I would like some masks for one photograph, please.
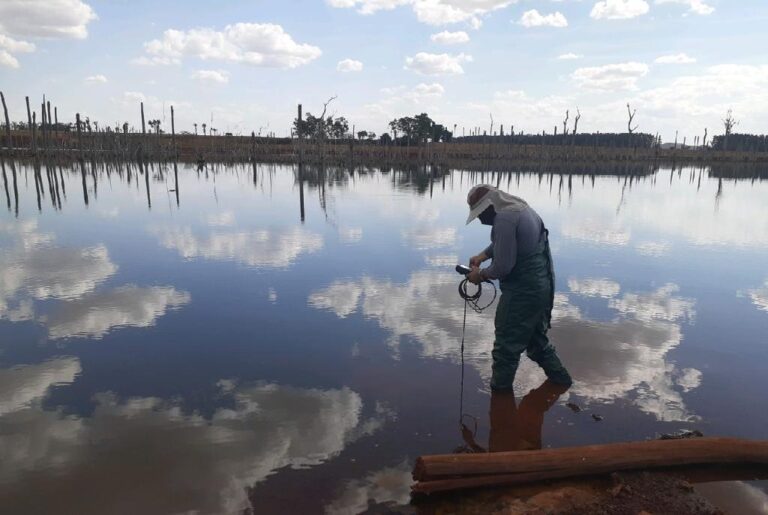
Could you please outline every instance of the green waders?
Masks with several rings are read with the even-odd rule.
[[[493,370],[491,386],[495,390],[511,390],[522,352],[526,352],[528,357],[541,366],[550,380],[555,383],[570,385],[572,381],[570,376],[558,357],[555,348],[549,341],[547,334],[550,324],[554,298],[554,273],[548,239],[548,232],[545,228],[535,252],[518,260],[511,273],[500,281],[501,297],[495,314],[495,339],[493,351]]]

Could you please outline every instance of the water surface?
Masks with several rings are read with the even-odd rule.
[[[689,428],[706,434],[766,439],[768,294],[768,180],[718,178],[708,169],[663,169],[642,177],[475,173],[443,170],[304,170],[300,180],[296,167],[270,165],[196,168],[169,165],[110,169],[90,166],[45,170],[5,161],[7,209],[0,214],[0,503],[3,512],[142,513],[236,513],[251,506],[256,513],[316,512],[355,513],[375,503],[407,502],[413,460],[420,454],[451,452],[467,444],[459,429],[462,305],[453,266],[487,246],[489,230],[478,224],[466,226],[465,194],[474,183],[491,182],[527,199],[549,226],[557,274],[556,311],[551,336],[576,382],[545,415],[538,435],[544,447],[646,439]],[[474,439],[482,448],[488,445],[493,309],[467,317],[463,419],[477,429]],[[520,399],[543,383],[544,375],[524,357],[515,388]],[[768,503],[763,482],[737,484],[756,505]],[[583,408],[575,414],[565,403]]]

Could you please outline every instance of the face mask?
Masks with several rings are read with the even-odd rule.
[[[492,225],[495,218],[496,213],[494,207],[490,206],[477,217],[483,225]]]

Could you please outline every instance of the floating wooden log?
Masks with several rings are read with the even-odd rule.
[[[412,488],[414,492],[426,493],[491,486],[513,485],[545,480],[590,476],[628,470],[643,470],[696,465],[768,465],[768,441],[757,441],[729,438],[697,438],[693,439],[633,442],[530,451],[422,456],[417,461],[412,475],[417,482]]]

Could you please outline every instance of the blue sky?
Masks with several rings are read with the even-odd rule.
[[[673,140],[676,129],[690,141],[708,127],[710,135],[722,132],[721,118],[732,107],[741,131],[768,133],[768,30],[768,4],[763,0],[391,0],[182,1],[0,0],[0,83],[13,119],[25,119],[24,95],[38,105],[44,93],[58,107],[61,119],[73,118],[76,111],[102,123],[140,125],[138,102],[144,100],[148,117],[169,120],[169,105],[175,104],[178,130],[192,130],[192,123],[206,123],[224,132],[272,131],[285,136],[300,101],[306,111],[317,113],[326,99],[337,94],[331,111],[347,117],[356,128],[382,132],[393,117],[426,112],[448,127],[489,129],[492,114],[495,128],[502,124],[531,133],[560,126],[566,110],[581,112],[579,131],[626,131],[626,103],[637,109],[638,128]]]

